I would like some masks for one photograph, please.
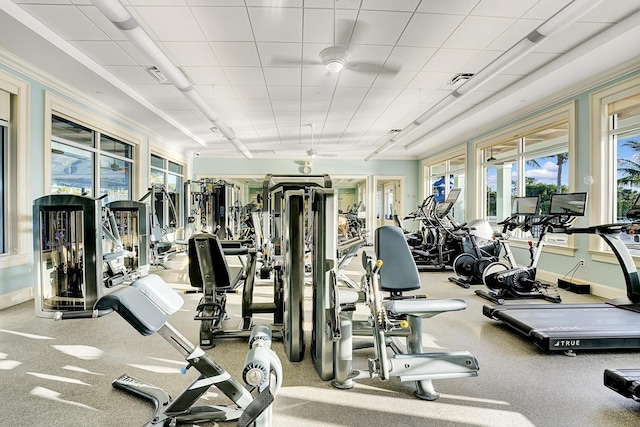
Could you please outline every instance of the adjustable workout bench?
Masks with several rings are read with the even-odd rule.
[[[113,382],[113,386],[154,402],[154,417],[145,426],[171,426],[212,421],[227,421],[239,419],[238,426],[248,426],[255,422],[256,426],[271,427],[271,403],[282,382],[282,367],[275,353],[270,348],[271,338],[269,328],[255,328],[249,344],[251,349],[246,357],[242,377],[248,385],[259,392],[255,397],[202,350],[191,343],[166,321],[166,315],[176,312],[183,304],[183,299],[158,276],[150,275],[134,282],[131,286],[118,289],[100,298],[94,307],[98,316],[115,311],[145,337],[157,332],[184,356],[188,365],[185,370],[194,367],[200,374],[177,398],[171,399],[165,391],[124,374]],[[213,384],[234,402],[236,407],[214,406],[192,406]]]
[[[200,334],[200,346],[211,349],[214,345],[214,337],[248,337],[253,324],[252,317],[254,313],[274,313],[274,324],[282,324],[282,297],[281,287],[276,285],[274,291],[273,302],[263,302],[257,303],[253,301],[253,291],[255,282],[257,258],[256,249],[238,245],[224,249],[222,245],[225,241],[221,241],[214,235],[205,233],[191,235],[188,245],[189,269],[189,276],[192,286],[202,290],[203,295],[197,307],[198,314],[193,319],[201,321]],[[227,319],[226,306],[226,293],[235,290],[244,283],[242,294],[242,320],[237,330],[228,331],[222,330],[222,322]],[[246,269],[235,272],[228,266],[225,255],[247,256]]]
[[[415,381],[417,390],[414,395],[423,400],[436,400],[439,396],[432,384],[433,379],[455,378],[477,376],[479,368],[478,360],[468,351],[424,353],[422,345],[422,319],[432,317],[443,312],[464,310],[467,304],[461,299],[435,299],[403,294],[403,292],[418,290],[421,286],[419,274],[402,231],[399,227],[384,226],[376,230],[375,248],[377,261],[372,254],[363,253],[363,262],[366,272],[363,293],[371,312],[370,318],[366,321],[354,321],[353,314],[357,301],[362,299],[358,293],[350,289],[338,288],[334,277],[334,306],[339,309],[338,316],[334,315],[331,327],[336,345],[334,355],[334,379],[332,383],[335,387],[345,389],[353,387],[353,379],[365,377],[377,377],[386,381],[392,376],[399,377],[400,381]],[[369,372],[363,374],[353,370],[352,363],[353,335],[374,337],[375,358],[369,360]],[[389,358],[385,349],[389,342],[396,355]],[[380,291],[390,292],[390,296],[383,299]],[[404,336],[405,343],[399,341]]]

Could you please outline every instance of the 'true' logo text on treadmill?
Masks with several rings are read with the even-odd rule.
[[[554,345],[554,347],[567,347],[580,346],[580,340],[558,340]]]

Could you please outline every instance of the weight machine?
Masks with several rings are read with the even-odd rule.
[[[214,180],[210,178],[206,178],[199,180],[191,180],[184,183],[184,204],[189,213],[185,216],[184,229],[190,231],[189,235],[194,232],[206,232],[214,234],[219,238],[232,240],[240,236],[242,207],[238,199],[238,187],[231,183],[221,180]]]
[[[125,224],[123,210],[116,215],[109,207],[102,206],[102,200],[106,195],[99,199],[71,194],[56,194],[40,197],[33,202],[33,235],[36,283],[36,315],[41,317],[72,316],[89,311],[95,303],[104,293],[104,289],[144,275],[147,271],[145,246],[140,222],[132,218],[140,216],[132,205],[127,209],[129,222]],[[126,225],[131,234],[123,243],[120,232],[121,227]],[[123,203],[114,205],[118,211]],[[137,248],[138,252],[130,249]]]

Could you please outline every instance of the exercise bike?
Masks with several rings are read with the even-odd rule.
[[[560,303],[561,299],[556,287],[544,284],[536,279],[537,265],[543,249],[545,236],[549,232],[566,232],[576,219],[575,215],[553,212],[540,218],[533,216],[527,216],[520,227],[525,232],[531,230],[533,234],[538,236],[535,245],[532,241],[528,241],[530,262],[528,266],[510,267],[500,262],[490,263],[483,272],[483,282],[488,290],[475,290],[476,294],[497,304],[504,304],[505,300],[527,298],[539,298],[556,303]]]
[[[448,278],[449,281],[464,288],[468,288],[472,285],[483,284],[482,277],[485,268],[492,263],[499,261],[504,247],[509,262],[513,265],[512,261],[513,257],[505,242],[508,236],[503,229],[503,233],[494,233],[489,223],[483,219],[477,219],[469,222],[461,228],[466,234],[462,239],[467,250],[456,257],[453,262],[453,269],[457,276]],[[491,243],[484,245],[479,244],[483,240]]]
[[[514,229],[524,226],[520,218],[538,214],[539,196],[529,196],[527,197],[517,197],[513,200],[511,216],[498,223],[502,228],[502,232],[494,232],[486,220],[473,220],[462,228],[468,231],[468,237],[472,250],[462,253],[454,260],[453,268],[458,277],[450,277],[448,281],[468,289],[472,285],[483,285],[483,275],[486,268],[492,263],[499,262],[502,255],[509,268],[515,268],[517,264],[508,243],[508,238]],[[493,239],[493,243],[485,246],[480,246],[478,239]]]

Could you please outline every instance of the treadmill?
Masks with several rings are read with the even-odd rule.
[[[604,374],[604,385],[609,388],[615,391],[623,396],[634,400],[640,403],[640,369],[605,369]],[[627,213],[627,218],[634,220],[640,219],[640,197],[639,195],[632,208]],[[634,234],[637,234],[637,228],[633,228]]]
[[[629,251],[620,238],[620,234],[636,228],[632,223],[598,225],[582,228],[566,228],[567,234],[595,234],[603,238],[615,255],[622,268],[628,296],[597,304],[521,304],[497,306],[483,306],[483,315],[504,322],[529,339],[538,347],[549,352],[563,352],[567,355],[575,356],[575,350],[634,349],[640,348],[640,282],[635,264]],[[584,216],[586,193],[573,194],[554,194],[551,199],[550,214]]]

